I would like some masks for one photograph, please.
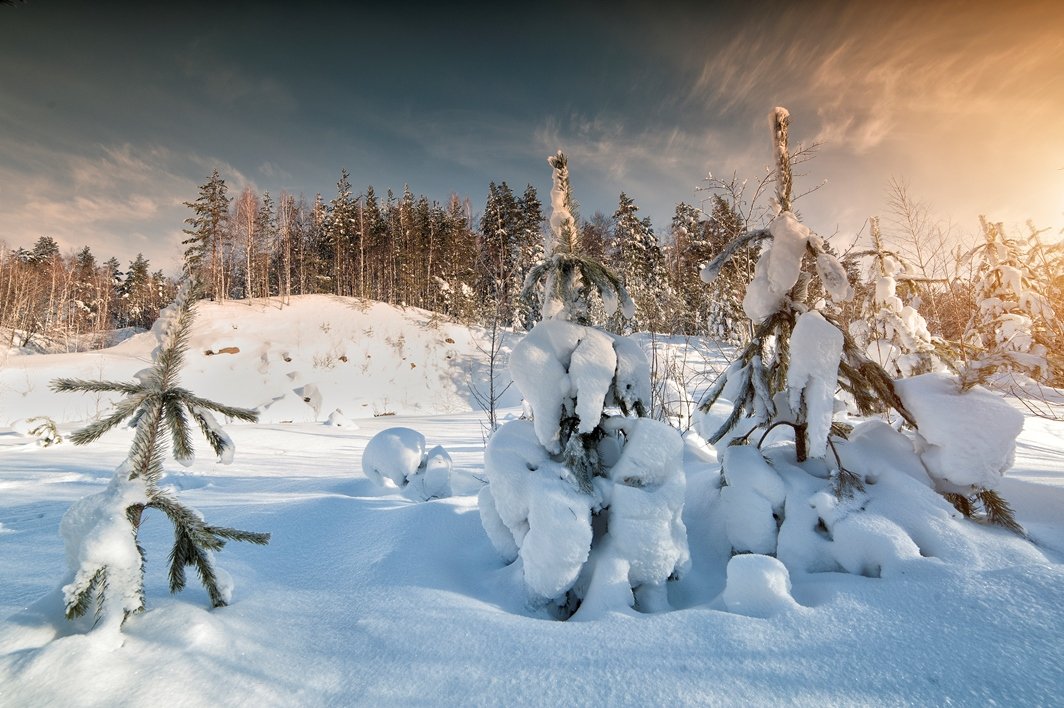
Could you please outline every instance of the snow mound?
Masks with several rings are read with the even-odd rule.
[[[411,498],[421,501],[450,496],[451,457],[442,447],[437,446],[426,452],[426,440],[419,431],[403,427],[393,427],[381,431],[371,438],[362,454],[362,469],[366,476],[379,485],[386,486],[388,480]]]
[[[727,566],[727,578],[723,596],[724,603],[730,612],[755,617],[767,618],[800,607],[791,595],[791,580],[786,566],[776,558],[755,554],[743,554],[732,557]]]
[[[98,573],[105,573],[102,582],[107,588],[99,616],[105,622],[100,628],[116,632],[126,614],[139,610],[143,606],[139,591],[142,572],[142,558],[126,512],[130,506],[147,503],[146,489],[142,479],[129,480],[123,465],[104,491],[86,496],[74,503],[63,515],[60,525],[60,534],[63,538],[69,570],[68,582],[62,588],[64,605],[70,607],[81,591],[92,582]]]
[[[708,512],[722,530],[732,553],[774,555],[794,574],[840,572],[883,579],[943,570],[944,563],[972,568],[1001,567],[1019,562],[1040,563],[1045,556],[1026,540],[999,529],[991,529],[964,519],[935,488],[910,439],[884,422],[875,420],[859,424],[848,439],[834,442],[843,468],[861,484],[839,493],[836,467],[814,459],[797,465],[790,442],[760,450],[751,445],[726,447],[722,452],[723,485]]]
[[[342,413],[341,409],[335,409],[328,417],[325,424],[331,427],[343,428],[351,430],[357,430],[359,426]]]
[[[1016,439],[1023,427],[1024,417],[1000,396],[978,386],[962,393],[956,378],[939,372],[895,381],[895,389],[906,407],[913,415],[919,427],[914,443],[922,461],[941,492],[969,493],[976,488],[995,489],[1014,460]]]

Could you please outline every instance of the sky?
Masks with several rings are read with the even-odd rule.
[[[1019,230],[1028,218],[1057,234],[1064,225],[1064,2],[747,2],[564,4],[403,3],[366,9],[355,3],[93,3],[32,0],[0,9],[0,244],[30,247],[41,235],[52,235],[66,252],[89,244],[100,259],[115,255],[125,264],[139,252],[172,273],[179,268],[183,222],[199,187],[216,167],[235,196],[244,188],[332,197],[341,168],[349,170],[354,189],[411,190],[443,203],[455,192],[480,211],[490,182],[506,182],[518,193],[531,183],[546,203],[551,179],[546,157],[560,148],[569,154],[573,190],[584,217],[614,211],[623,190],[664,233],[677,202],[700,203],[707,175],[758,179],[772,161],[768,115],[777,104],[790,109],[792,142],[820,146],[795,182],[797,193],[821,185],[797,204],[808,227],[846,243],[866,231],[868,215],[887,216],[888,182],[896,179],[960,236],[977,232],[980,213]]]

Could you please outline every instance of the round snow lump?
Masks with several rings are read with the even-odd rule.
[[[378,484],[385,485],[384,479],[390,480],[398,487],[404,487],[410,478],[416,474],[425,459],[426,443],[424,436],[418,431],[403,427],[395,427],[380,431],[369,441],[362,455],[362,469],[367,477]]]
[[[727,566],[726,585],[723,594],[724,602],[730,612],[755,617],[767,618],[799,606],[790,594],[791,583],[786,566],[776,558],[757,554],[743,554],[732,557]]]

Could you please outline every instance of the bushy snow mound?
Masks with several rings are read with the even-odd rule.
[[[856,426],[848,441],[835,441],[842,465],[864,485],[838,497],[833,472],[824,462],[812,460],[796,465],[789,443],[759,451],[753,446],[729,446],[722,454],[723,486],[709,509],[734,552],[776,556],[793,574],[839,571],[872,577],[896,577],[943,567],[943,562],[977,568],[1017,562],[1044,562],[1045,557],[1035,546],[1009,533],[968,522],[933,487],[932,481],[907,437],[882,421],[869,421]]]
[[[450,475],[452,464],[450,456],[440,445],[427,452],[425,437],[418,431],[403,427],[394,427],[380,431],[369,442],[362,454],[362,469],[366,476],[379,485],[385,485],[387,480],[406,492],[411,498],[422,500],[450,496]]]
[[[519,419],[506,424],[493,434],[485,449],[485,469],[489,484],[481,489],[478,504],[484,528],[496,550],[507,562],[520,558],[525,583],[535,599],[546,601],[563,595],[575,582],[589,554],[592,539],[591,514],[594,498],[578,491],[567,481],[568,473],[564,466],[552,460],[540,443],[532,423]]]
[[[1024,417],[1000,396],[977,385],[963,393],[956,378],[938,372],[895,381],[895,389],[906,407],[916,419],[919,430],[915,437],[915,445],[922,461],[942,492],[968,493],[977,488],[995,489],[1014,461],[1015,441],[1023,428]]]
[[[742,554],[733,557],[728,563],[726,584],[723,594],[723,599],[729,611],[749,616],[766,618],[796,608],[798,604],[791,595],[791,581],[786,566],[775,558],[756,554]]]
[[[581,493],[572,485],[568,471],[545,451],[529,421],[513,421],[500,428],[489,441],[484,457],[489,484],[480,491],[479,505],[483,526],[496,549],[508,562],[518,558],[533,601],[560,600],[579,581],[590,556],[593,533],[591,512],[603,507],[609,531],[594,559],[594,576],[588,575],[579,617],[585,619],[638,602],[639,609],[650,611],[665,608],[664,582],[671,577],[682,575],[691,564],[682,514],[685,494],[685,479],[682,466],[683,441],[673,428],[654,420],[614,417],[604,425],[614,436],[600,444],[601,457],[612,462],[606,478],[595,478],[596,496]]]

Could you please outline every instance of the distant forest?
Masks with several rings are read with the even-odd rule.
[[[378,194],[371,186],[356,195],[344,170],[330,200],[317,195],[312,202],[283,191],[275,196],[245,188],[234,197],[216,170],[188,203],[183,270],[201,280],[204,297],[216,300],[279,298],[308,294],[335,294],[427,309],[465,323],[528,330],[539,318],[537,297],[520,298],[528,271],[544,258],[545,207],[530,184],[518,193],[505,182],[489,184],[484,211],[474,218],[469,202],[453,195],[445,205],[410,192]],[[872,247],[840,253],[856,295],[834,314],[844,326],[863,328],[870,343],[892,340],[902,328],[883,312],[920,311],[935,347],[952,361],[995,349],[1056,352],[1064,350],[1064,333],[1056,313],[1064,311],[1064,245],[1043,242],[1044,233],[1031,226],[1028,234],[1008,235],[1000,224],[982,220],[982,234],[966,243],[942,227],[900,182],[890,184],[884,234],[874,217],[865,224]],[[737,179],[707,182],[700,205],[678,202],[670,224],[657,231],[629,195],[621,192],[615,212],[576,218],[582,252],[613,270],[623,280],[637,307],[636,319],[626,322],[592,311],[606,328],[708,337],[724,342],[745,343],[752,332],[742,306],[760,246],[756,241],[743,246],[707,284],[699,272],[739,235],[765,225],[772,216],[769,175],[758,182]],[[139,255],[124,269],[114,257],[100,263],[88,247],[65,256],[51,237],[41,236],[31,248],[0,248],[0,343],[46,351],[70,351],[109,345],[116,329],[149,327],[175,293],[176,283]],[[1003,272],[1019,296],[993,295]],[[1039,377],[1064,381],[1060,362]],[[884,277],[897,286],[897,295],[884,295]],[[1036,294],[1045,300],[1044,308],[1031,305]]]
[[[190,210],[186,225],[184,271],[202,279],[204,296],[218,301],[326,293],[423,308],[466,322],[529,328],[538,316],[536,304],[518,298],[528,270],[543,258],[544,208],[534,187],[528,185],[519,195],[505,182],[490,184],[483,213],[474,219],[469,202],[453,195],[446,205],[412,193],[378,195],[372,186],[355,195],[346,171],[342,171],[335,196],[327,201],[319,194],[312,202],[285,192],[275,196],[246,188],[234,197],[216,171],[200,188],[197,199],[185,203]],[[175,283],[140,255],[124,269],[114,257],[100,263],[89,247],[65,256],[51,237],[43,236],[30,248],[0,249],[0,324],[11,345],[57,350],[106,345],[106,332],[127,327],[149,327],[174,294]],[[580,220],[581,239],[586,252],[621,274],[638,306],[637,328],[734,338],[736,308],[729,312],[715,305],[711,291],[698,280],[698,268],[745,226],[721,196],[712,197],[708,213],[682,202],[665,234],[656,234],[648,218],[640,218],[634,200],[622,193],[615,213]]]

